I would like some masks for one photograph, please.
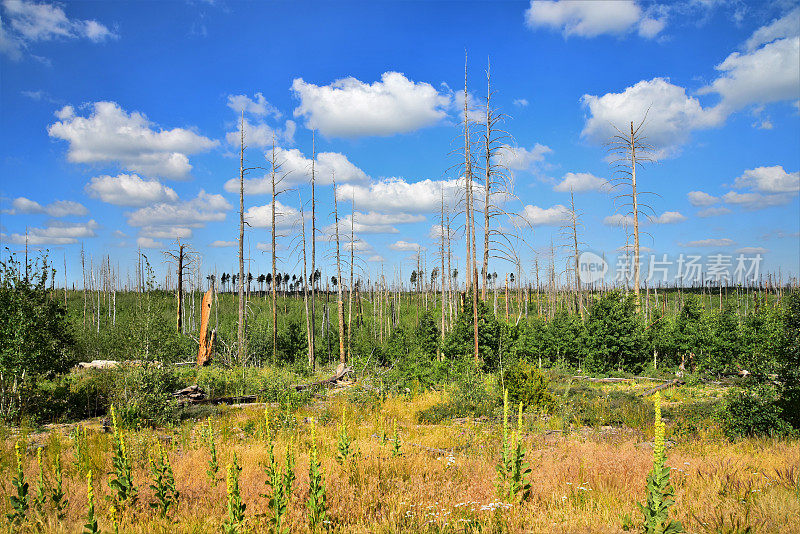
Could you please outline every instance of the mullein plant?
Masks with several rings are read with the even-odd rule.
[[[661,418],[661,403],[660,392],[656,392],[655,399],[654,444],[653,467],[647,477],[647,502],[639,505],[644,517],[642,532],[646,534],[672,534],[684,532],[681,522],[669,519],[669,508],[675,503],[672,499],[674,492],[670,482],[670,468],[665,465],[665,446],[664,442],[665,426]]]
[[[115,500],[118,508],[122,509],[125,505],[135,503],[137,499],[137,489],[132,480],[132,464],[129,457],[123,434],[119,428],[117,422],[116,414],[113,404],[111,410],[113,430],[112,443],[112,462],[113,470],[112,475],[114,478],[109,481],[109,485],[116,493]]]
[[[48,493],[46,480],[44,475],[43,452],[43,448],[39,447],[37,450],[37,463],[39,472],[36,485],[36,489],[34,494],[33,503],[35,509],[39,514],[43,514],[48,497],[47,493]]]
[[[66,516],[66,509],[68,504],[68,500],[64,491],[62,482],[63,478],[61,459],[60,454],[56,453],[54,461],[54,484],[51,490],[51,494],[50,496],[56,516],[60,521]]]
[[[349,435],[347,426],[346,415],[346,407],[342,413],[341,423],[338,425],[337,432],[338,438],[336,460],[340,465],[344,465],[355,452],[352,446],[353,441]]]
[[[234,453],[232,462],[227,465],[227,488],[228,516],[223,526],[225,534],[237,534],[244,529],[246,505],[242,502],[239,485],[239,480],[241,468],[238,464],[236,454]]]
[[[89,463],[88,444],[88,440],[85,427],[78,425],[75,430],[73,437],[75,452],[75,457],[74,461],[76,470],[81,473],[87,473],[90,468]]]
[[[526,478],[532,472],[525,460],[525,451],[522,440],[522,402],[520,402],[518,408],[517,428],[513,435],[513,442],[510,461],[511,465],[511,470],[509,480],[509,488],[508,497],[510,501],[519,498],[526,501],[530,496],[531,492],[531,484]]]
[[[316,532],[319,528],[323,527],[327,518],[326,511],[326,493],[321,463],[318,458],[318,453],[316,443],[315,425],[312,418],[311,425],[311,446],[309,458],[309,495],[307,503],[309,526],[309,532]]]
[[[401,445],[401,441],[400,436],[398,430],[396,418],[393,422],[393,435],[392,442],[393,440],[392,451],[392,456],[395,457],[400,455]]]
[[[291,450],[291,443],[287,445],[286,456],[286,461],[283,471],[281,471],[274,453],[275,445],[270,427],[267,422],[265,430],[265,436],[267,440],[267,450],[268,458],[265,466],[266,478],[265,484],[269,487],[268,493],[261,495],[268,499],[268,505],[272,513],[272,522],[275,532],[281,533],[289,531],[284,528],[284,519],[292,492],[292,486],[295,478],[294,471],[294,464],[295,460]]]
[[[503,433],[502,437],[501,458],[496,468],[498,474],[497,491],[499,495],[504,495],[506,491],[506,483],[509,475],[512,469],[511,464],[511,447],[508,432],[508,417],[509,413],[508,402],[508,392],[504,388],[502,429]]]
[[[219,471],[219,465],[211,419],[209,416],[204,432],[205,440],[209,449],[210,457],[208,463],[207,474],[213,484],[216,484],[218,471]]]
[[[95,516],[95,500],[93,482],[93,474],[90,469],[87,474],[87,496],[88,500],[86,524],[84,526],[84,534],[95,534],[99,533],[99,527],[98,522]]]
[[[17,495],[10,495],[9,498],[13,512],[6,515],[10,523],[18,525],[25,521],[29,507],[29,498],[28,493],[29,489],[29,485],[25,480],[22,461],[23,461],[20,442],[15,443],[15,454],[17,469],[16,476],[12,478],[12,484],[16,490]]]
[[[162,518],[166,517],[171,509],[177,506],[177,501],[179,497],[179,493],[176,488],[174,475],[168,455],[160,445],[158,454],[155,458],[151,456],[149,461],[153,478],[153,482],[149,487],[154,491],[155,501],[150,503],[151,508],[157,510]]]

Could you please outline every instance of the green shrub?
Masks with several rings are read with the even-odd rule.
[[[455,383],[446,400],[416,414],[417,422],[429,424],[436,424],[449,419],[460,417],[493,417],[500,406],[499,398],[492,390],[483,376],[474,372],[464,372]]]
[[[753,436],[775,436],[784,435],[791,432],[791,427],[782,417],[782,410],[778,403],[779,399],[776,388],[768,384],[758,384],[730,393],[726,396],[721,417],[725,434],[731,439]]]
[[[553,397],[548,389],[549,381],[546,375],[539,369],[528,361],[520,360],[506,371],[503,381],[505,389],[507,389],[510,403],[515,406],[521,402],[526,410],[550,411],[555,403]]]
[[[117,409],[121,424],[128,427],[147,426],[163,426],[173,424],[178,420],[179,411],[177,403],[172,395],[181,385],[176,374],[170,369],[156,363],[143,363],[133,365],[123,364],[115,371],[116,377],[115,389],[112,398],[112,403]]]

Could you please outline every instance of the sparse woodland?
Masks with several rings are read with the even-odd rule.
[[[263,167],[250,166],[244,117],[240,123],[238,256],[221,272],[209,270],[197,245],[178,242],[160,258],[137,255],[135,273],[124,275],[109,259],[84,257],[78,287],[62,285],[52,258],[8,254],[0,267],[0,482],[5,532],[580,532],[795,532],[800,530],[800,376],[800,293],[796,283],[768,274],[747,284],[645,285],[639,271],[639,221],[648,216],[639,171],[648,158],[644,120],[619,130],[609,146],[616,155],[614,189],[618,211],[634,222],[624,229],[636,267],[629,285],[582,282],[578,258],[581,247],[580,207],[572,200],[558,243],[543,243],[514,209],[513,177],[500,156],[509,139],[507,118],[494,107],[489,69],[481,108],[470,110],[467,84],[457,147],[448,162],[461,187],[455,196],[443,190],[437,240],[426,253],[418,249],[412,271],[367,276],[357,246],[356,205],[334,193],[334,213],[321,214],[315,200],[316,168],[310,168],[298,227],[282,236],[278,198],[290,195],[274,146]],[[267,261],[246,258],[243,242],[247,232],[245,178],[258,168],[271,179],[271,221]],[[213,332],[211,365],[193,365],[200,341],[202,298],[209,290],[211,302],[207,337]],[[172,393],[188,386],[201,387],[207,403],[179,404]],[[340,363],[350,372],[336,387],[299,387],[329,378]],[[76,363],[108,359],[123,363],[107,369],[75,370]],[[168,260],[168,277],[156,280],[152,264]],[[279,256],[290,249],[297,262]]]

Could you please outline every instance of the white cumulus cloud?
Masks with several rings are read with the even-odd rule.
[[[416,182],[409,182],[400,178],[388,178],[371,183],[367,186],[352,184],[345,184],[337,188],[337,198],[346,201],[352,200],[357,207],[381,212],[422,213],[434,213],[441,211],[442,193],[444,192],[446,206],[453,203],[463,188],[463,181],[459,187],[459,180],[450,180],[436,181],[427,179]]]
[[[187,201],[167,202],[161,202],[138,209],[128,215],[128,224],[135,227],[156,226],[202,227],[209,222],[225,220],[226,212],[233,208],[221,194],[209,194],[202,190],[195,198]]]
[[[42,245],[64,245],[77,243],[79,239],[96,237],[96,230],[99,226],[97,222],[93,219],[83,223],[69,223],[58,221],[53,221],[44,228],[28,228],[27,236],[24,234],[13,233],[7,238],[10,243],[17,244]]]
[[[547,208],[543,208],[533,205],[526,205],[521,215],[533,226],[546,226],[559,225],[567,222],[570,218],[570,211],[564,206],[560,204]]]
[[[385,72],[379,81],[368,84],[351,77],[337,80],[328,85],[318,86],[298,78],[293,81],[292,90],[301,103],[294,111],[295,118],[304,118],[306,128],[319,130],[325,136],[336,137],[384,136],[414,131],[435,124],[444,118],[451,98],[448,94],[442,94],[426,82],[414,82],[398,72]]]
[[[4,16],[0,18],[0,51],[13,60],[19,60],[24,52],[32,43],[62,39],[87,39],[96,43],[118,36],[106,26],[95,20],[70,19],[59,4],[30,2],[23,0],[4,0],[2,3]]]
[[[320,185],[330,185],[334,176],[337,183],[353,183],[366,182],[369,178],[366,173],[351,162],[344,154],[333,152],[322,152],[317,154],[314,167],[315,171],[315,184]],[[312,160],[304,155],[297,149],[284,149],[276,146],[276,162],[279,168],[276,174],[276,180],[283,178],[279,187],[310,182],[311,175]],[[271,194],[271,178],[269,174],[262,177],[245,179],[245,195]],[[227,181],[224,185],[225,190],[232,193],[238,193],[240,185],[238,179],[234,178]],[[265,155],[271,161],[271,150]]]
[[[20,214],[45,214],[56,218],[72,216],[83,216],[88,214],[86,207],[79,203],[74,201],[58,200],[48,204],[44,205],[24,197],[18,197],[12,201],[12,209],[3,211],[9,215]]]
[[[75,163],[116,163],[126,170],[150,176],[158,176],[175,179],[184,179],[192,168],[187,155],[206,151],[216,146],[217,142],[184,128],[174,128],[170,130],[158,129],[140,112],[127,112],[114,102],[97,102],[91,105],[91,113],[86,117],[77,115],[72,105],[62,108],[56,115],[61,120],[47,127],[50,137],[64,140],[69,143],[68,160]]]
[[[647,143],[653,145],[659,156],[675,155],[679,146],[687,141],[692,130],[717,126],[721,121],[718,115],[704,109],[696,98],[688,96],[684,88],[674,85],[664,78],[655,78],[648,81],[641,81],[619,93],[608,93],[602,96],[586,95],[582,96],[582,103],[589,110],[590,115],[582,131],[582,136],[596,143],[608,142],[617,132],[615,126],[624,132],[629,131],[631,121],[635,121],[635,126],[646,116],[646,122],[643,128]]]
[[[786,172],[782,166],[777,165],[769,167],[758,167],[754,169],[745,170],[743,174],[735,179],[734,187],[745,188],[751,188],[764,193],[791,193],[800,191],[800,171],[796,171],[791,173]]]
[[[122,206],[139,207],[161,202],[174,202],[178,200],[178,196],[172,188],[164,186],[157,180],[145,180],[135,174],[120,174],[116,176],[104,175],[93,177],[84,189],[89,196],[110,204]]]
[[[400,251],[411,251],[416,252],[424,248],[417,243],[404,241],[405,240],[400,240],[388,246],[390,249]]]
[[[691,191],[686,195],[691,205],[696,207],[703,206],[710,206],[719,202],[721,202],[719,198],[702,191]]]
[[[532,0],[525,14],[526,24],[532,28],[544,27],[561,31],[564,36],[594,37],[605,34],[620,35],[638,28],[639,35],[646,38],[653,38],[662,31],[666,23],[665,14],[654,12],[644,12],[634,0],[561,0],[557,1],[545,0]]]
[[[603,191],[609,189],[609,184],[607,180],[600,178],[589,173],[576,173],[568,172],[563,176],[561,181],[554,186],[553,190],[559,192],[568,192]]]

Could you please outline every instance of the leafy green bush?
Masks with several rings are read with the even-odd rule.
[[[178,405],[171,394],[182,386],[177,376],[172,370],[157,363],[142,363],[140,364],[124,364],[114,371],[116,382],[111,401],[116,408],[123,426],[163,426],[173,424],[178,420],[179,412]]]
[[[791,427],[782,417],[782,410],[778,403],[779,399],[778,393],[775,387],[769,384],[758,384],[729,393],[726,397],[721,418],[725,434],[731,439],[753,436],[780,436],[791,432]]]
[[[483,416],[490,417],[494,416],[500,406],[499,397],[486,382],[485,377],[473,371],[463,373],[455,383],[446,400],[416,414],[417,422],[429,424],[436,424],[446,420],[458,417],[479,417]]]
[[[66,317],[66,310],[60,300],[51,298],[48,289],[49,264],[44,256],[23,267],[13,254],[4,262],[0,262],[0,419],[8,421],[17,419],[26,412],[26,403],[37,381],[43,378],[51,378],[68,370],[74,363],[74,336]]]
[[[508,392],[508,397],[512,406],[516,406],[521,402],[525,410],[551,411],[554,405],[554,398],[548,389],[549,381],[546,375],[539,369],[528,361],[520,360],[507,370],[503,379],[504,385]]]

